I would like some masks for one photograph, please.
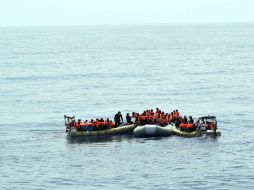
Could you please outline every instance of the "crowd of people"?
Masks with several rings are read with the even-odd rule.
[[[96,119],[91,119],[90,121],[86,120],[85,121],[81,121],[81,119],[78,119],[78,122],[73,123],[73,126],[79,131],[86,131],[99,130],[103,130],[113,128],[115,127],[115,123],[111,120],[108,117],[105,121],[103,118],[99,119],[98,118]]]
[[[159,108],[154,109],[156,110],[151,109],[143,111],[142,114],[136,112],[132,112],[132,114],[127,113],[126,116],[126,123],[129,124],[141,125],[142,126],[147,124],[163,126],[167,126],[168,124],[175,123],[176,127],[184,128],[185,125],[187,129],[190,125],[194,126],[194,121],[191,115],[188,120],[187,116],[182,117],[177,109],[172,111],[171,113],[168,113],[159,109]],[[88,120],[82,121],[80,119],[72,125],[79,130],[101,130],[108,129],[120,126],[124,121],[121,113],[120,111],[116,113],[114,117],[114,121],[113,121],[108,118],[104,120],[103,118],[93,120],[92,118],[89,122]]]
[[[154,124],[162,126],[165,126],[177,120],[177,118],[180,118],[180,112],[179,114],[178,110],[174,110],[173,112],[169,113],[163,111],[158,108],[155,109],[157,110],[149,109],[151,110],[146,110],[141,114],[134,112],[132,112],[132,116],[131,117],[127,112],[126,119],[129,124],[131,120],[131,118],[134,118],[134,122],[138,125]]]
[[[190,115],[188,120],[187,116],[182,117],[178,110],[177,109],[172,111],[171,113],[168,113],[159,109],[160,108],[156,108],[156,110],[150,109],[151,110],[146,110],[141,114],[134,112],[132,112],[132,116],[128,115],[130,114],[128,112],[126,116],[126,121],[130,124],[135,123],[138,125],[154,124],[157,125],[161,126],[165,126],[172,123],[175,123],[176,126],[179,127],[184,124],[194,124],[194,119]],[[133,119],[134,117],[134,123],[133,121],[132,117]]]

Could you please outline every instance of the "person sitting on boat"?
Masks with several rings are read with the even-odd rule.
[[[183,124],[188,124],[188,121],[187,116],[184,116],[183,120]]]
[[[123,118],[121,113],[119,110],[118,112],[115,116],[114,119],[116,128],[117,126],[118,128],[119,124],[120,126],[123,121]]]
[[[212,120],[211,124],[211,128],[210,126],[211,130],[213,130],[213,132],[216,132],[217,128],[217,124],[216,121]]]
[[[81,129],[81,118],[80,120],[79,118],[77,124],[76,122],[74,126],[79,132]]]
[[[136,112],[132,112],[132,118],[135,118],[136,120],[137,114]]]
[[[115,123],[111,120],[109,122],[109,126],[110,128],[114,128],[115,127]]]
[[[172,111],[169,115],[169,121],[170,123],[174,122],[173,116],[173,112]]]
[[[192,116],[189,116],[189,124],[194,124],[194,120],[193,120]]]
[[[198,118],[197,123],[197,130],[200,131],[205,131],[206,129],[204,124],[203,126],[203,120],[202,122],[201,118]]]
[[[177,119],[180,115],[179,111],[178,110],[177,108],[175,112],[175,116]]]
[[[104,130],[107,129],[107,122],[103,120],[105,119],[101,118],[100,121],[100,129]]]
[[[132,123],[131,118],[128,112],[126,115],[126,120],[128,124],[133,124],[133,121]]]
[[[168,121],[166,117],[164,115],[161,120],[161,126],[165,126],[168,125]]]
[[[146,125],[148,121],[148,117],[147,117],[145,112],[139,116],[138,120],[138,124],[144,126],[142,125]]]
[[[175,125],[178,129],[181,123],[181,118],[176,118],[175,123]]]
[[[152,111],[150,115],[148,115],[148,124],[155,124],[154,119],[154,113]]]
[[[138,124],[140,115],[141,114],[137,113],[135,119],[135,124]]]
[[[209,122],[205,121],[205,124],[206,130],[210,130],[211,128],[211,126]]]

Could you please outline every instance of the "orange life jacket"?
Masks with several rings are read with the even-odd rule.
[[[74,127],[76,128],[80,128],[81,127],[80,123],[74,123]]]

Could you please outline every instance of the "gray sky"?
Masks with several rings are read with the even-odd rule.
[[[150,23],[175,23],[210,22],[254,22],[254,0],[0,0],[0,26],[19,25],[62,25],[105,24],[127,24]]]

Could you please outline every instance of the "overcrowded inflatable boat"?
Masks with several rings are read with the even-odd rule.
[[[126,115],[126,122],[127,123],[123,124],[123,118],[120,111],[116,114],[113,121],[108,118],[106,119],[93,119],[89,120],[81,121],[81,119],[75,120],[75,116],[71,117],[64,115],[67,136],[73,138],[77,137],[92,138],[96,138],[98,139],[107,137],[124,135],[128,135],[136,137],[166,137],[171,135],[175,135],[185,137],[192,137],[209,136],[214,137],[221,136],[221,132],[217,128],[217,121],[215,116],[207,116],[199,117],[195,123],[191,115],[188,120],[187,116],[182,117],[178,110],[174,110],[173,112],[169,113],[162,111],[158,108],[155,110],[146,110],[141,114],[132,111],[132,117],[128,112]]]
[[[111,136],[120,135],[133,135],[133,130],[134,130],[136,126],[133,124],[127,125],[129,124],[123,124],[117,127],[118,128],[114,127],[112,128],[109,126],[102,126],[98,128],[97,128],[94,126],[86,125],[88,126],[82,126],[82,123],[79,124],[79,127],[77,127],[77,123],[75,120],[75,116],[71,117],[67,116],[64,116],[65,120],[66,132],[70,138],[80,137],[89,138],[103,138]]]

